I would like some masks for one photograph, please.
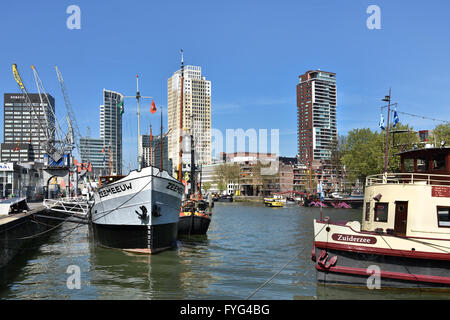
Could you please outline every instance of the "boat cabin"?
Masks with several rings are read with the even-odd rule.
[[[361,230],[370,232],[387,233],[405,237],[439,237],[450,238],[450,147],[437,148],[433,147],[406,151],[399,154],[401,161],[401,173],[390,173],[368,176],[366,182]]]

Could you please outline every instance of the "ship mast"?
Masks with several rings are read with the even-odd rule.
[[[142,160],[141,145],[140,136],[141,138],[140,131],[140,99],[146,98],[150,99],[153,97],[149,96],[141,96],[139,90],[139,76],[137,73],[136,78],[137,90],[135,96],[126,96],[123,98],[136,98],[137,102],[137,117],[138,145],[138,170],[142,170]]]
[[[181,75],[180,82],[181,80],[180,108],[180,125],[179,130],[180,128],[179,145],[179,153],[178,174],[178,179],[181,183],[182,179],[182,140],[183,120],[183,95],[184,87],[183,89],[184,83],[184,69],[183,54],[183,50],[181,49]]]
[[[139,78],[138,74],[136,75],[137,85],[136,99],[137,101],[137,120],[138,140],[138,170],[141,170],[142,166],[141,155],[140,144],[140,115],[139,108],[140,100],[139,83]]]

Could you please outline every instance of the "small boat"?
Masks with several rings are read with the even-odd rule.
[[[205,235],[207,232],[211,221],[212,213],[212,199],[210,195],[208,201],[205,201],[201,193],[201,184],[199,184],[197,193],[196,190],[197,182],[197,173],[195,169],[195,158],[194,137],[191,133],[191,161],[190,184],[190,189],[186,199],[182,203],[179,215],[178,230],[178,235]]]
[[[283,196],[275,194],[271,197],[265,198],[264,199],[265,206],[272,207],[284,207],[284,206],[286,203],[286,198],[283,197]]]
[[[284,207],[285,203],[281,201],[273,200],[266,200],[264,201],[265,205],[265,206],[270,207]]]
[[[179,218],[178,227],[178,234],[187,235],[203,235],[207,233],[211,220],[212,214],[211,207],[209,202],[204,200],[199,197],[193,199],[185,200],[182,205]]]
[[[387,173],[368,176],[365,183],[364,204],[361,221],[340,222],[322,218],[314,220],[314,237],[312,256],[317,273],[317,281],[324,283],[364,286],[372,285],[376,279],[380,287],[431,288],[450,288],[450,148],[446,147],[437,148],[414,149],[400,153],[401,173]]]
[[[215,202],[233,202],[233,197],[230,195],[221,195],[223,196],[216,197],[212,200]]]

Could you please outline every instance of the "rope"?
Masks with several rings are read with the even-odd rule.
[[[247,300],[251,298],[253,296],[261,289],[269,283],[279,274],[293,261],[301,254],[303,253],[306,248],[305,246],[299,253],[294,256],[278,271],[267,280],[249,295],[246,299]],[[314,236],[314,241],[317,236],[328,224],[324,224],[324,225],[318,233]]]

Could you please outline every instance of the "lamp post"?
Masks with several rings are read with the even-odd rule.
[[[385,155],[384,170],[385,174],[387,172],[388,158],[388,151],[389,137],[390,117],[390,111],[391,93],[391,89],[389,89],[389,95],[384,97],[386,98],[382,99],[383,100],[381,101],[388,102],[387,109],[388,107],[387,123],[386,132],[386,136]]]

